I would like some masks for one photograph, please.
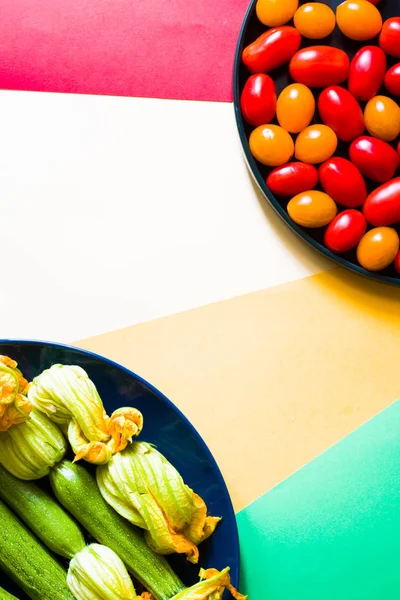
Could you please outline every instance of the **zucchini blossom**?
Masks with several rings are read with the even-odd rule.
[[[27,388],[28,382],[17,367],[17,362],[6,356],[0,354],[0,432],[8,430],[14,424],[22,423],[28,418],[32,408],[31,404],[24,394]]]
[[[189,588],[187,588],[180,592],[171,599],[173,600],[222,600],[225,589],[227,589],[235,600],[246,600],[248,596],[244,596],[237,591],[230,583],[229,568],[226,568],[221,572],[214,569],[200,570],[200,582]]]
[[[33,409],[29,418],[26,422],[15,425],[6,431],[0,433],[0,462],[6,470],[19,479],[28,480],[40,479],[48,474],[53,466],[63,458],[67,449],[67,442],[59,429],[48,417],[37,410]]]
[[[106,414],[102,401],[94,384],[84,370],[77,366],[73,366],[56,364],[35,378],[29,387],[28,396],[33,405],[43,412],[66,432],[70,443],[75,454],[75,461],[82,459],[95,464],[104,464],[108,462],[112,455],[124,449],[134,436],[139,435],[143,426],[143,416],[136,408],[122,408],[115,411],[110,417]]]
[[[207,508],[204,500],[185,484],[177,470],[151,445],[145,442],[133,442],[128,448],[112,457],[108,464],[97,467],[97,480],[100,491],[106,501],[122,516],[135,525],[144,529],[147,543],[158,554],[185,553],[190,562],[197,563],[199,554],[197,545],[213,533],[220,519],[216,517],[207,516]]]
[[[75,555],[70,563],[67,578],[67,584],[70,591],[76,600],[136,600],[141,597],[137,595],[134,586],[123,562],[114,551],[105,546],[95,543],[86,547]]]

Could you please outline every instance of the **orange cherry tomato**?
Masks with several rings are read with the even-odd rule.
[[[310,124],[315,112],[315,99],[310,89],[302,84],[291,84],[282,91],[278,98],[276,109],[277,117],[279,123],[283,128],[292,133],[298,133],[304,129]]]
[[[318,228],[329,224],[335,217],[337,213],[337,208],[335,203],[330,196],[323,192],[316,190],[311,190],[298,194],[289,201],[287,208],[289,215],[295,223],[308,228]]]
[[[381,33],[379,40],[379,44],[382,49],[388,54],[395,57],[400,58],[400,17],[394,17],[385,21]]]
[[[265,165],[274,167],[282,165],[289,161],[293,154],[294,150],[294,143],[289,133],[278,125],[261,125],[251,133],[249,141],[250,150],[254,157],[260,162]]]
[[[357,258],[359,263],[366,269],[372,271],[378,271],[384,269],[394,261],[399,250],[400,242],[398,234],[393,228],[385,227],[379,227],[370,230],[364,235],[359,244],[357,250]]]
[[[319,124],[309,126],[298,135],[295,145],[295,155],[297,159],[303,162],[314,164],[322,163],[331,157],[336,150],[338,142],[337,137],[333,130],[329,126]]]
[[[325,4],[318,2],[310,2],[299,7],[294,16],[294,24],[297,30],[305,37],[311,39],[321,39],[330,35],[335,28],[336,20],[335,15],[331,8]]]
[[[361,41],[368,40],[378,35],[382,28],[382,18],[378,9],[371,3],[366,0],[347,0],[337,7],[336,16],[338,25],[343,34],[354,40]]]
[[[400,134],[400,109],[397,103],[389,97],[383,96],[376,96],[369,101],[365,107],[364,118],[366,128],[371,135],[384,141],[389,142],[394,140]]]
[[[258,19],[265,25],[269,27],[275,27],[284,25],[292,19],[298,7],[298,0],[258,0],[256,6],[256,11]]]

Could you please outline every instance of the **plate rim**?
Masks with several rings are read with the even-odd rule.
[[[34,339],[10,338],[0,338],[0,348],[2,344],[17,344],[33,346],[38,345],[49,347],[54,347],[71,351],[74,351],[101,361],[119,370],[132,377],[148,388],[168,406],[185,424],[198,440],[203,449],[208,456],[215,475],[219,481],[227,504],[227,508],[232,521],[232,532],[234,540],[234,546],[232,552],[235,563],[234,567],[229,565],[231,582],[235,588],[239,588],[240,576],[240,549],[238,527],[234,509],[227,485],[217,462],[208,446],[201,435],[190,421],[180,409],[166,396],[157,388],[152,384],[132,370],[111,359],[97,353],[68,344]]]
[[[305,242],[338,266],[343,267],[348,270],[371,281],[375,281],[396,287],[400,287],[400,278],[395,278],[369,271],[333,253],[313,238],[305,231],[290,219],[289,215],[277,200],[267,186],[259,171],[257,164],[250,151],[240,107],[239,72],[241,65],[241,59],[244,42],[244,37],[255,7],[257,0],[251,0],[246,11],[244,19],[241,26],[234,56],[233,85],[233,100],[236,123],[246,164],[249,171],[265,199],[280,217],[289,227],[294,232]]]

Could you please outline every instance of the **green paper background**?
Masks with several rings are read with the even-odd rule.
[[[251,600],[388,600],[400,598],[400,401],[398,401],[239,513],[238,518],[242,563],[241,592],[249,594]],[[265,470],[273,458],[265,457]]]

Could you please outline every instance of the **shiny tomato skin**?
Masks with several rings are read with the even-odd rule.
[[[367,223],[365,218],[361,212],[353,209],[348,209],[337,215],[333,221],[329,224],[324,236],[324,242],[328,249],[335,253],[340,254],[347,252],[356,246],[364,235],[367,228]]]
[[[256,127],[261,125],[270,123],[275,115],[277,97],[275,83],[267,74],[256,74],[250,76],[245,85],[241,97],[241,111],[244,118],[248,123]]]
[[[386,89],[393,95],[400,96],[400,62],[389,69],[386,74],[384,81]]]
[[[391,142],[397,138],[400,132],[400,109],[396,101],[387,96],[375,96],[366,105],[364,113],[364,120],[366,129],[371,136],[375,137],[387,142]]]
[[[358,168],[351,162],[341,157],[332,157],[320,166],[318,174],[322,186],[326,193],[330,196],[338,203],[349,208],[361,206],[365,201],[367,197],[367,186]]]
[[[252,73],[266,73],[284,64],[292,58],[299,48],[301,41],[301,35],[294,27],[288,26],[283,26],[270,29],[264,33],[251,44],[243,50],[242,59],[248,70]]]
[[[336,23],[336,18],[332,9],[328,6],[319,2],[309,2],[302,5],[296,12],[294,16],[294,25],[304,37],[311,39],[322,39],[331,34],[335,27]]]
[[[387,66],[387,61],[386,56],[382,49],[376,46],[365,46],[358,51],[351,62],[349,75],[348,88],[350,92],[357,100],[364,101],[368,101],[377,94],[384,80]]]
[[[323,124],[310,125],[297,136],[295,144],[295,156],[297,160],[311,164],[319,164],[329,159],[335,153],[338,143],[337,137],[334,131],[329,127]]]
[[[272,124],[266,124],[258,127],[251,132],[249,140],[249,145],[251,153],[258,161],[267,166],[274,167],[282,165],[288,162],[294,154],[294,144],[293,140],[288,132],[279,126]]]
[[[294,222],[304,227],[311,228],[319,228],[328,225],[335,217],[337,213],[337,208],[335,203],[326,193],[316,190],[310,190],[296,195],[288,202],[287,209],[289,215]]]
[[[338,5],[336,12],[336,16],[337,24],[342,33],[351,39],[358,41],[364,41],[372,39],[379,34],[382,28],[382,17],[378,9],[371,3],[364,0],[347,0]]]
[[[394,261],[394,266],[398,274],[399,273],[400,275],[400,251],[399,251],[396,256],[395,260]]]
[[[353,141],[349,149],[350,159],[362,173],[366,177],[378,183],[384,183],[390,180],[393,176],[400,163],[400,156],[391,145],[381,140],[367,136],[363,136]]]
[[[349,59],[347,54],[343,51],[332,46],[325,46],[324,45],[307,47],[299,51],[291,58],[289,68],[291,77],[298,83],[302,83],[307,86],[312,87],[326,87],[342,83],[348,77],[349,69]]]
[[[360,106],[352,94],[342,87],[336,86],[332,86],[327,88],[320,94],[318,102],[318,108],[321,119],[327,125],[333,129],[339,139],[346,142],[349,142],[362,135],[364,128],[364,117]]]
[[[295,196],[300,193],[315,188],[318,182],[318,173],[316,168],[310,164],[299,162],[292,162],[275,169],[270,173],[266,181],[267,185],[273,194],[284,196]]]
[[[379,39],[379,44],[382,49],[388,54],[397,58],[400,58],[400,17],[394,17],[385,21],[383,25],[381,33]]]
[[[395,229],[387,227],[378,227],[370,230],[363,236],[357,248],[357,258],[359,263],[366,269],[372,271],[379,271],[389,266],[395,259],[399,250],[400,241],[397,233]]]
[[[289,21],[292,19],[298,7],[298,0],[286,0],[283,2],[280,0],[258,0],[256,6],[256,13],[259,20],[265,25],[269,27],[273,27],[285,25]]]
[[[278,98],[276,108],[276,114],[279,125],[291,133],[299,133],[308,126],[314,117],[316,104],[312,91],[307,87],[301,84],[291,84],[283,89]]]
[[[376,226],[389,226],[400,222],[400,176],[377,188],[368,196],[363,208],[363,212],[365,217],[370,224]]]

